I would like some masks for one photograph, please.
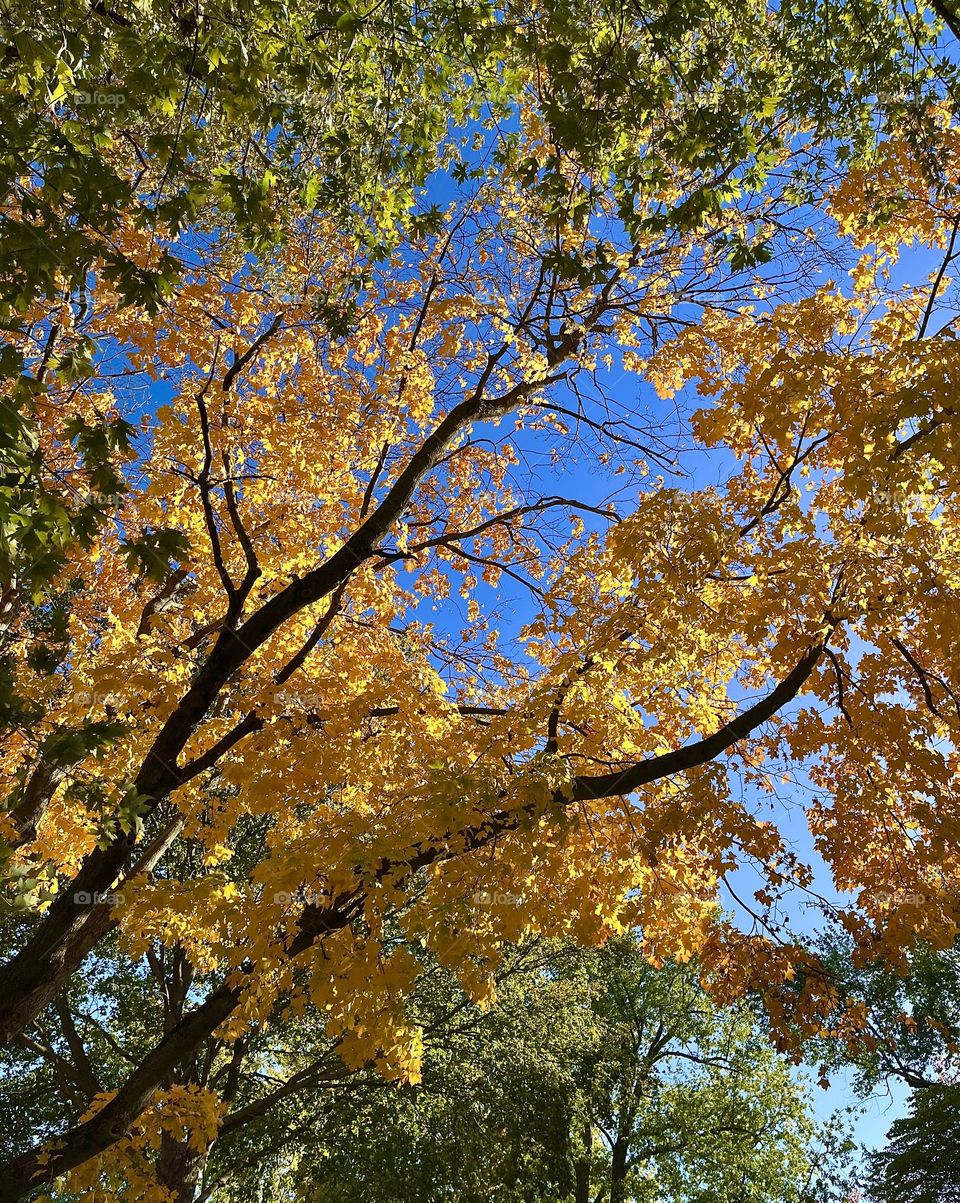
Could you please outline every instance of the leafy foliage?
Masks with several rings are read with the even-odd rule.
[[[859,5],[869,38],[840,17],[811,61],[804,40],[822,7],[694,3],[640,12],[602,5],[483,10],[465,28],[460,5],[288,14],[269,5],[196,14],[86,10],[80,44],[49,15],[4,58],[27,116],[37,169],[14,175],[10,368],[18,391],[7,524],[3,883],[12,914],[10,956],[0,968],[0,1035],[13,1041],[76,985],[90,956],[114,945],[139,966],[162,954],[179,966],[161,1038],[123,1048],[126,1071],[53,1137],[18,1150],[0,1173],[0,1200],[24,1197],[59,1178],[89,1196],[101,1181],[127,1181],[127,1197],[160,1201],[222,1127],[231,1073],[198,1075],[200,1048],[237,1049],[278,1023],[318,1013],[346,1066],[414,1084],[422,1070],[422,1030],[407,1007],[424,949],[479,1003],[492,1000],[503,947],[534,935],[595,946],[637,927],[650,962],[697,963],[719,1001],[761,990],[775,1034],[846,1033],[864,1021],[817,955],[782,926],[793,900],[816,883],[790,832],[798,797],[821,858],[848,901],[839,915],[859,958],[904,963],[912,947],[952,948],[960,925],[957,879],[958,600],[955,292],[960,136],[947,98],[954,81],[922,13]],[[74,123],[66,87],[109,84],[127,77],[144,105]],[[15,242],[25,214],[99,246],[59,247],[45,269]],[[317,91],[274,109],[271,83],[314,76]],[[176,287],[140,287],[178,253]],[[740,904],[738,869],[754,875],[753,897]],[[812,85],[821,68],[837,71],[832,91]],[[708,1165],[703,1190],[728,1189]],[[742,923],[720,909],[729,888]],[[91,151],[90,178],[69,165]]]
[[[923,1089],[951,1079],[957,1072],[960,1035],[960,963],[957,946],[940,950],[921,945],[909,953],[904,964],[894,967],[886,960],[867,960],[853,953],[849,940],[830,933],[821,944],[822,958],[848,1002],[848,1010],[861,1016],[859,1022],[850,1026],[844,1041],[826,1040],[817,1048],[828,1068],[849,1064],[856,1069],[856,1086],[864,1095],[890,1079],[898,1079],[912,1089]]]
[[[870,1197],[880,1203],[952,1203],[960,1197],[960,1175],[957,1168],[960,1149],[960,1091],[954,1084],[921,1088],[913,1094],[910,1115],[894,1122],[889,1133],[887,1146],[872,1157],[871,1168]]]
[[[577,1199],[646,1200],[799,1199],[810,1169],[809,1146],[812,1131],[803,1091],[766,1045],[747,1010],[718,1011],[696,985],[694,972],[674,966],[652,971],[630,939],[620,939],[596,953],[566,953],[540,974],[509,977],[485,1019],[449,1036],[425,1056],[423,1084],[400,1094],[347,1094],[319,1120],[298,1172],[302,1182],[298,1197],[351,1201],[375,1195],[384,1200]]]
[[[594,952],[537,941],[505,950],[495,1002],[483,1009],[472,1003],[451,974],[425,958],[408,1006],[423,1030],[423,1079],[418,1085],[389,1084],[366,1066],[348,1071],[313,1013],[288,1018],[235,1051],[213,1042],[204,1052],[194,1080],[164,1094],[197,1104],[182,1117],[181,1147],[196,1162],[197,1188],[215,1202],[276,1199],[484,1200],[673,1199],[798,1200],[816,1176],[808,1096],[785,1061],[774,1055],[748,1008],[719,1009],[707,999],[691,967],[650,968],[632,938],[621,938]],[[30,1039],[4,1056],[9,1141],[13,1149],[24,1143],[23,1128],[54,1131],[124,1076],[119,1051],[163,1028],[185,962],[156,945],[145,974],[123,958],[107,955],[91,970],[84,987],[52,1007]],[[145,1186],[143,1162],[163,1173],[172,1163],[160,1109],[143,1119],[119,1177],[108,1184],[120,1196]],[[230,1081],[214,1134],[199,1139],[209,1083]],[[162,1178],[176,1194],[181,1184],[174,1176]],[[191,1174],[188,1157],[176,1169]]]

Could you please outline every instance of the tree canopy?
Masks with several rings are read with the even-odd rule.
[[[958,507],[956,299],[950,277],[960,221],[954,68],[940,36],[952,13],[884,5],[690,3],[662,5],[384,6],[289,13],[284,5],[73,7],[18,20],[2,69],[12,81],[1,248],[12,394],[3,452],[3,867],[8,957],[0,966],[0,1035],[22,1041],[69,999],[109,949],[138,965],[164,954],[177,966],[160,1035],[121,1043],[124,1076],[0,1168],[0,1200],[29,1197],[61,1179],[89,1192],[171,1131],[200,1146],[218,1131],[232,1055],[257,1033],[294,1016],[321,1022],[346,1066],[416,1083],[423,1035],[408,1005],[425,948],[479,1005],[492,1002],[504,947],[534,936],[596,945],[635,928],[650,962],[697,963],[705,986],[720,1003],[759,990],[775,1037],[850,1030],[864,1017],[787,918],[823,881],[795,844],[797,810],[808,825],[856,956],[903,964],[911,946],[951,947],[957,937]],[[219,1059],[205,1087],[194,1080],[201,1048]]]
[[[135,1196],[157,1182],[177,1199],[267,1203],[276,1198],[428,1203],[436,1199],[522,1201],[662,1198],[681,1203],[710,1198],[784,1203],[804,1199],[821,1174],[807,1090],[770,1046],[756,1013],[745,1004],[719,1009],[698,985],[695,966],[649,967],[633,938],[623,937],[595,951],[536,939],[505,948],[496,973],[497,1000],[484,1010],[470,1001],[454,975],[413,945],[420,971],[406,1007],[422,1031],[422,1081],[400,1086],[384,1079],[374,1066],[345,1067],[333,1039],[309,1012],[283,1017],[228,1048],[211,1039],[165,1095],[166,1116],[158,1130],[142,1133],[97,1185],[117,1197]],[[143,968],[108,951],[31,1034],[3,1056],[5,1157],[45,1131],[56,1132],[124,1077],[124,1050],[156,1039],[184,1001],[186,960],[180,947],[156,945]],[[78,1171],[53,1198],[67,1199],[96,1172]],[[220,1096],[217,1116],[205,1101],[211,1088]]]
[[[813,1130],[806,1094],[783,1059],[774,1056],[749,1008],[717,1010],[697,985],[695,968],[670,965],[651,970],[630,939],[612,939],[602,950],[546,949],[532,972],[513,972],[499,983],[497,1002],[484,1017],[426,1044],[422,1085],[404,1091],[346,1092],[317,1119],[311,1150],[298,1165],[299,1197],[351,1201],[369,1198],[408,1203],[438,1199],[611,1201],[800,1200],[815,1172],[811,1163]],[[418,1010],[429,1032],[433,1006]]]
[[[957,1076],[960,1051],[960,977],[957,945],[936,949],[922,944],[906,954],[906,964],[891,965],[889,959],[868,959],[854,949],[849,939],[830,929],[820,940],[820,952],[857,1023],[848,1025],[841,1039],[826,1037],[808,1043],[808,1054],[818,1053],[825,1070],[850,1069],[855,1090],[862,1097],[891,1095],[894,1084],[909,1089],[906,1113],[893,1122],[881,1147],[869,1151],[858,1173],[867,1198],[882,1203],[923,1203],[954,1198],[960,1186],[956,1168],[960,1160],[960,1129],[957,1124]]]
[[[960,1197],[960,1176],[957,1171],[957,1154],[960,1149],[960,1112],[957,1086],[944,1084],[919,1090],[912,1096],[909,1115],[895,1121],[888,1134],[886,1145],[871,1157],[871,1176],[869,1197],[881,1203],[950,1203]]]

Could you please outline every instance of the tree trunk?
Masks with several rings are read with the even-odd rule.
[[[574,1161],[575,1189],[575,1203],[590,1203],[590,1191],[593,1135],[590,1123],[585,1123],[582,1131],[583,1153]]]
[[[627,1170],[628,1141],[621,1137],[616,1140],[612,1148],[611,1168],[610,1203],[625,1203],[625,1182]]]
[[[207,1152],[199,1152],[189,1146],[186,1142],[178,1141],[168,1134],[164,1132],[157,1162],[157,1181],[171,1192],[173,1203],[194,1203],[197,1191],[197,1186],[207,1158]]]

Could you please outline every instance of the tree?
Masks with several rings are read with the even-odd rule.
[[[940,950],[923,944],[906,952],[897,965],[888,958],[867,959],[844,932],[829,928],[818,944],[822,960],[846,1002],[847,1013],[861,1017],[844,1032],[842,1040],[825,1040],[815,1048],[827,1071],[844,1065],[854,1068],[857,1092],[866,1095],[896,1078],[914,1091],[941,1084],[956,1075],[960,1032],[960,952],[956,945]]]
[[[495,110],[510,90],[494,83],[494,26],[484,5],[389,5],[389,12],[355,13],[350,6],[294,11],[286,4],[207,3],[195,12],[156,3],[71,3],[40,9],[17,1],[0,14],[4,43],[0,108],[0,327],[11,336],[0,354],[0,599],[3,617],[42,598],[60,628],[67,622],[66,599],[51,586],[72,543],[88,546],[112,513],[109,498],[125,486],[117,465],[131,452],[129,424],[70,404],[97,355],[90,298],[102,285],[117,308],[132,306],[146,320],[160,313],[191,260],[198,240],[229,238],[240,249],[266,254],[284,235],[282,216],[290,197],[351,227],[370,255],[382,254],[417,190],[442,154],[449,105],[468,111],[480,96]],[[63,433],[75,453],[51,455],[42,428],[57,405],[65,405]],[[176,546],[169,533],[165,542],[140,545],[151,563]],[[4,663],[6,689],[17,696],[9,658]],[[131,254],[133,230],[147,236]],[[89,487],[77,488],[76,470]]]
[[[510,976],[485,1019],[449,1036],[426,1053],[422,1085],[399,1093],[345,1094],[322,1116],[298,1166],[299,1198],[351,1201],[372,1197],[416,1203],[442,1198],[461,1200],[649,1200],[799,1200],[810,1165],[811,1124],[805,1096],[785,1062],[773,1055],[747,1009],[717,1010],[697,986],[695,969],[671,965],[651,970],[631,938],[620,938],[596,952],[569,951],[539,976]]]
[[[895,1121],[888,1134],[886,1147],[871,1155],[869,1197],[882,1203],[952,1203],[960,1197],[960,1176],[957,1158],[960,1147],[960,1093],[954,1084],[919,1088],[912,1096],[909,1116]]]
[[[164,1083],[161,1095],[166,1112],[158,1127],[140,1129],[107,1175],[72,1175],[65,1198],[92,1186],[123,1198],[173,1197],[178,1200],[268,1198],[293,1190],[299,1177],[292,1170],[295,1161],[348,1121],[352,1098],[397,1090],[372,1064],[348,1068],[338,1054],[340,1040],[326,1036],[323,1017],[310,1007],[232,1045],[210,1038],[190,1065]],[[181,947],[153,943],[143,966],[108,946],[58,1003],[3,1054],[4,1096],[3,1157],[9,1158],[44,1134],[53,1133],[76,1120],[125,1079],[130,1048],[155,1043],[183,1012],[192,972]],[[465,1041],[480,1034],[483,1017],[448,972],[421,954],[419,979],[409,1005],[421,1026],[426,1057],[439,1057],[451,1038]],[[534,943],[506,951],[496,978],[501,985],[521,976],[535,990],[544,965],[566,954]],[[216,1096],[215,1124],[208,1123]]]
[[[321,1123],[318,1144],[301,1164],[302,1196],[353,1201],[374,1194],[383,1199],[611,1199],[799,1199],[812,1131],[804,1097],[783,1062],[772,1055],[745,1009],[718,1013],[695,983],[695,972],[675,965],[651,971],[629,938],[608,943],[602,953],[567,955],[546,980],[510,979],[484,1024],[426,1057],[423,1084],[405,1096],[381,1095],[332,1109],[330,1137]],[[358,1122],[361,1140],[348,1139]]]
[[[229,1052],[222,1074],[180,1083],[182,1132],[173,1124],[155,1140],[135,1141],[103,1189],[121,1197],[137,1197],[155,1180],[181,1198],[213,1200],[296,1198],[405,1200],[460,1199],[647,1199],[655,1183],[659,1199],[799,1199],[812,1169],[812,1128],[805,1091],[766,1041],[748,1008],[717,1009],[698,986],[694,967],[649,968],[633,938],[623,937],[594,952],[536,941],[506,951],[497,976],[497,1000],[485,1011],[472,1004],[455,978],[425,957],[408,1008],[423,1031],[423,1081],[417,1086],[390,1084],[370,1067],[347,1069],[314,1013],[288,1018]],[[153,947],[146,976],[123,958],[104,958],[86,978],[84,995],[74,993],[5,1058],[4,1074],[11,1112],[3,1133],[15,1147],[43,1128],[55,1131],[123,1077],[122,1051],[168,1026],[184,964],[180,951]],[[215,1081],[224,1107],[217,1136],[202,1149],[203,1090]],[[197,1060],[209,1070],[218,1066],[217,1051],[207,1047]]]
[[[288,198],[286,240],[266,261],[227,238],[192,244],[189,275],[157,316],[103,279],[82,322],[100,348],[80,382],[62,373],[45,390],[44,460],[72,483],[97,488],[78,446],[103,415],[131,413],[147,388],[170,399],[149,413],[108,516],[83,545],[67,542],[49,594],[11,614],[7,643],[18,696],[4,753],[7,892],[23,918],[0,978],[0,1031],[11,1040],[65,993],[87,957],[116,937],[135,956],[158,940],[181,956],[189,982],[169,1029],[154,1046],[129,1049],[129,1074],[94,1111],[0,1170],[0,1198],[18,1198],[71,1171],[110,1174],[138,1141],[189,1118],[204,1140],[217,1128],[218,1098],[169,1088],[211,1037],[225,1049],[306,1001],[325,1012],[346,1063],[416,1077],[419,1035],[403,1009],[417,966],[382,937],[391,922],[460,971],[472,996],[485,997],[502,944],[532,931],[594,943],[638,925],[650,958],[699,959],[717,991],[764,987],[776,1026],[795,1013],[815,1024],[836,1004],[829,979],[807,952],[722,920],[716,898],[739,862],[758,866],[757,925],[773,923],[780,891],[812,880],[754,799],[801,762],[820,791],[809,817],[839,886],[862,890],[857,939],[894,951],[916,937],[945,943],[956,935],[954,790],[956,564],[953,381],[958,348],[943,315],[956,219],[956,131],[944,106],[925,105],[924,142],[906,118],[872,157],[834,164],[828,194],[795,192],[828,153],[803,115],[762,94],[756,9],[742,37],[723,9],[704,44],[687,27],[631,25],[629,40],[585,25],[655,90],[665,51],[684,52],[665,94],[602,125],[637,171],[608,178],[605,159],[558,150],[546,94],[524,87],[509,130],[475,118],[478,149],[450,158],[441,212],[426,197],[387,256],[368,254],[336,213]],[[944,271],[905,294],[886,286],[882,272],[912,238],[944,252]],[[666,399],[694,380],[707,400],[692,424],[683,399],[645,408],[613,386],[625,371],[646,375]],[[720,486],[657,480],[689,439],[722,471]],[[146,267],[155,243],[125,209],[115,237]],[[845,286],[807,289],[818,268],[865,252]],[[745,110],[778,129],[775,158],[741,132]],[[723,81],[730,81],[719,128],[695,135]],[[545,77],[572,88],[563,53]],[[44,354],[24,335],[19,352],[39,366]],[[495,901],[476,915],[478,888]]]
[[[196,240],[225,235],[265,254],[286,234],[284,216],[291,202],[325,214],[355,232],[367,254],[380,256],[393,246],[429,173],[457,151],[448,120],[461,132],[485,116],[509,122],[511,105],[532,99],[551,129],[553,153],[524,164],[528,184],[583,215],[589,211],[601,163],[604,187],[618,193],[620,219],[631,229],[644,210],[635,200],[668,179],[674,159],[703,173],[701,187],[658,221],[688,220],[723,203],[723,178],[738,162],[750,161],[751,187],[760,185],[783,144],[777,112],[812,119],[837,139],[861,145],[877,94],[922,113],[932,82],[950,71],[942,59],[918,71],[914,49],[937,53],[920,11],[906,24],[894,7],[874,3],[859,18],[874,37],[850,36],[842,15],[785,6],[671,4],[633,16],[618,3],[526,5],[467,3],[359,5],[346,0],[299,12],[282,3],[207,3],[194,13],[154,2],[64,3],[41,10],[17,0],[0,13],[5,49],[0,64],[0,327],[13,335],[0,357],[0,594],[5,611],[49,585],[71,540],[87,541],[109,512],[45,458],[39,427],[57,392],[47,387],[54,374],[76,381],[95,352],[85,325],[90,293],[103,281],[115,304],[158,312],[191,261]],[[86,414],[74,432],[81,466],[99,476],[98,493],[119,485],[111,463],[127,449],[127,429]],[[130,254],[123,231],[149,230],[151,254]],[[811,24],[818,27],[823,60],[810,61]],[[572,160],[589,168],[579,181],[564,165]]]
[[[910,1114],[892,1124],[883,1147],[867,1156],[865,1183],[869,1197],[881,1203],[925,1203],[956,1198],[960,1183],[956,1170],[960,1153],[960,1133],[957,1128],[957,1079],[960,1026],[960,966],[957,946],[937,950],[924,945],[908,952],[896,966],[884,959],[867,959],[853,947],[847,934],[830,929],[821,940],[822,958],[847,1001],[847,1015],[852,1019],[830,1038],[810,1043],[828,1070],[844,1067],[853,1069],[855,1090],[866,1096],[896,1080],[910,1087]]]

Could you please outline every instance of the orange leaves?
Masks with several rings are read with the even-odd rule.
[[[896,261],[904,248],[917,240],[936,247],[945,247],[949,233],[949,223],[945,217],[960,181],[960,137],[950,122],[950,115],[945,109],[936,115],[940,125],[938,145],[928,151],[937,161],[937,168],[947,192],[938,196],[929,168],[916,153],[906,136],[893,136],[882,142],[871,162],[867,166],[854,167],[835,191],[831,201],[831,210],[844,234],[850,236],[856,245],[875,244],[884,262]]]
[[[439,237],[405,245],[345,293],[355,247],[322,223],[273,275],[214,257],[146,334],[118,327],[135,380],[163,379],[168,402],[153,413],[116,520],[120,529],[176,525],[191,550],[161,584],[133,575],[114,529],[69,567],[80,583],[63,667],[31,681],[45,736],[60,726],[120,716],[126,731],[70,765],[17,869],[67,881],[134,779],[169,770],[169,792],[146,803],[146,837],[178,815],[184,827],[153,878],[141,873],[117,883],[115,914],[129,950],[177,941],[199,970],[246,983],[237,1025],[264,1019],[275,1004],[323,1009],[352,1064],[375,1063],[391,1076],[416,1079],[418,1034],[402,1010],[411,975],[387,926],[430,947],[483,1000],[502,944],[533,930],[593,943],[638,923],[651,958],[699,956],[738,989],[765,978],[819,1022],[825,997],[804,984],[797,959],[723,926],[717,905],[737,869],[752,867],[759,925],[815,880],[792,845],[804,810],[836,887],[859,895],[863,923],[890,945],[952,932],[959,834],[950,816],[957,772],[960,557],[955,402],[960,350],[949,329],[917,341],[925,288],[899,292],[867,264],[841,285],[817,284],[787,297],[705,292],[694,320],[688,294],[704,269],[700,231],[617,250],[605,280],[551,268],[558,252],[589,258],[590,232],[561,229],[546,247],[517,180],[452,212]],[[629,769],[716,738],[717,758],[652,780],[630,797],[596,797],[582,782],[603,779],[614,796]],[[752,726],[742,719],[818,647],[832,636],[797,700]],[[866,176],[835,196],[836,216],[848,224],[869,186]],[[621,392],[616,368],[646,375],[662,402]],[[23,742],[6,765],[11,782],[29,774],[36,750]],[[687,421],[686,386],[696,385],[698,412]],[[99,405],[125,386],[101,381]],[[918,214],[918,237],[941,237]]]

